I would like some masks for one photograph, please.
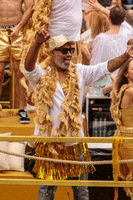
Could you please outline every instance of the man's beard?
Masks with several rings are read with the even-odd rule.
[[[55,63],[56,67],[61,68],[59,69],[64,69],[65,70],[69,68],[69,65],[65,65],[62,59],[62,62],[60,59],[56,58],[55,59]]]

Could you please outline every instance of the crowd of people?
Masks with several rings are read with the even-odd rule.
[[[1,20],[0,29],[0,96],[2,93],[2,86],[4,75],[4,70],[7,62],[13,62],[13,67],[17,82],[16,87],[19,105],[18,112],[20,123],[30,123],[30,120],[25,110],[26,102],[26,92],[30,90],[30,101],[37,112],[35,120],[36,125],[34,135],[61,137],[84,137],[82,122],[82,108],[86,93],[90,92],[89,88],[93,88],[93,94],[100,95],[104,95],[111,93],[112,100],[111,109],[112,116],[117,126],[117,130],[115,135],[130,136],[133,132],[132,124],[133,116],[132,112],[133,104],[133,47],[132,40],[133,36],[132,17],[132,11],[125,11],[120,2],[113,1],[109,8],[105,8],[95,0],[86,1],[81,4],[81,0],[56,0],[52,1],[36,0],[22,0],[18,1],[12,0],[0,0],[0,16]],[[63,180],[68,179],[75,180],[80,179],[87,180],[92,168],[85,165],[82,168],[77,165],[65,164],[58,164],[47,161],[40,161],[36,160],[33,169],[34,174],[37,178],[51,180]],[[90,160],[90,154],[86,143],[42,143],[40,142],[36,144],[36,156],[51,158],[56,158],[81,161]],[[39,192],[39,200],[53,200],[57,186],[41,186]],[[75,200],[89,200],[88,187],[72,187]],[[121,177],[124,180],[133,180],[132,174],[133,169],[132,163],[120,167]],[[120,155],[123,159],[130,159],[132,156],[132,146],[123,145]],[[28,22],[32,36],[28,35],[26,45],[23,42],[23,34],[22,29],[27,27]],[[127,195],[133,198],[133,192],[132,188],[125,188]],[[81,34],[82,21],[86,30]],[[20,59],[24,69],[20,68]],[[21,79],[26,82],[22,85]],[[25,10],[22,11],[23,2]],[[111,76],[113,72],[117,77]],[[127,133],[129,128],[131,134]],[[110,76],[113,77],[111,83]],[[84,5],[84,10],[81,6]]]

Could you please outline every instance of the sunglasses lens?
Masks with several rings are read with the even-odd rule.
[[[73,54],[75,49],[73,48],[71,48],[70,51],[71,54]]]
[[[66,53],[67,55],[69,50],[70,54],[73,54],[75,50],[75,48],[64,48],[60,49],[54,49],[55,51],[59,51],[63,53],[65,55]]]
[[[73,48],[63,48],[62,51],[63,54],[67,54],[69,50],[70,54],[73,54],[75,49]]]
[[[63,54],[67,54],[69,50],[70,49],[64,48],[63,47],[62,52]]]

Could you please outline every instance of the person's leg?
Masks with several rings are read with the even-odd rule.
[[[74,186],[72,187],[74,195],[74,200],[89,200],[89,194],[88,187],[82,186],[77,187],[79,186]]]
[[[4,79],[4,71],[6,64],[5,62],[0,61],[0,97],[2,94],[2,86]]]
[[[74,200],[89,200],[89,192],[88,187],[82,186],[77,187],[79,186],[72,186],[73,192]],[[86,176],[86,173],[83,178],[83,180],[88,180],[88,172]],[[71,180],[77,180],[80,178],[74,178]]]
[[[20,61],[13,61],[13,68],[15,73],[16,83],[16,93],[18,98],[19,110],[22,109],[24,109],[26,102],[24,93],[25,91],[23,86],[21,85],[20,80],[23,76],[24,75],[20,72],[19,67]]]
[[[57,188],[57,186],[42,186],[44,185],[40,186],[39,192],[39,196],[38,200],[54,200],[54,196]]]
[[[20,71],[19,67],[20,61],[15,61],[17,60],[13,61],[13,68],[15,73],[16,83],[16,93],[18,98],[19,110],[19,115],[21,114],[19,117],[20,123],[30,123],[30,119],[28,118],[27,114],[24,110],[24,108],[26,105],[25,90],[21,83],[20,84],[20,80],[23,76],[23,75]],[[21,117],[21,121],[20,118],[20,117]]]

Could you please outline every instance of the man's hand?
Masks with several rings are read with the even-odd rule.
[[[35,41],[31,47],[30,48],[27,54],[25,61],[25,69],[28,71],[33,71],[35,68],[35,64],[37,60],[38,54],[42,44],[47,41],[50,37],[52,35],[48,34],[47,29],[46,29],[42,31],[37,31],[35,37]]]
[[[90,0],[86,2],[95,9],[97,10],[101,10],[101,6],[97,0]]]
[[[133,58],[133,45],[132,45],[128,47],[126,51],[126,52],[129,57],[129,58]]]
[[[86,10],[84,10],[84,21],[85,19],[86,16],[94,11],[97,11],[91,6]]]
[[[18,26],[17,24],[17,26],[11,29],[12,32],[8,35],[13,39],[16,39],[18,36],[20,30]]]
[[[109,98],[110,94],[111,90],[112,92],[112,85],[108,86],[107,86],[102,89],[103,93],[103,95],[108,96]]]
[[[46,32],[48,31],[42,30],[44,31],[39,31],[41,32],[37,31],[35,38],[35,42],[38,44],[41,44],[47,41],[47,39],[48,41],[51,36],[51,35]]]
[[[117,76],[113,73],[110,77],[112,82],[113,83],[116,77]]]
[[[87,3],[94,8],[94,9],[102,12],[108,16],[109,16],[110,11],[108,10],[104,7],[96,0],[89,0]]]

